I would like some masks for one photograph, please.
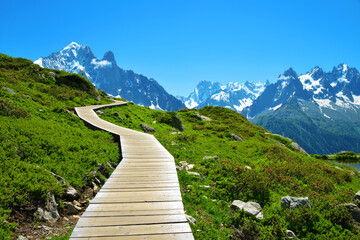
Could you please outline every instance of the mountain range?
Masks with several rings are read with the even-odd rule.
[[[81,45],[73,42],[60,51],[53,53],[47,57],[42,57],[35,61],[34,63],[46,68],[62,70],[73,73],[81,73],[84,66],[84,76],[98,88],[104,91],[109,95],[124,98],[137,104],[149,107],[155,109],[173,111],[187,107],[182,102],[170,94],[155,80],[136,73],[130,70],[124,70],[117,66],[114,55],[111,51],[106,52],[102,59],[97,59],[88,45]]]
[[[251,82],[222,84],[218,82],[200,81],[194,90],[187,96],[180,96],[176,98],[170,94],[152,78],[148,78],[129,70],[124,70],[117,66],[114,55],[111,51],[106,52],[102,59],[96,58],[88,46],[73,42],[60,51],[53,53],[49,56],[40,58],[34,62],[43,67],[62,70],[69,72],[81,73],[84,64],[85,69],[84,76],[99,88],[110,95],[124,98],[137,104],[156,109],[173,111],[183,108],[201,108],[208,105],[225,107],[236,111],[247,117],[251,122],[262,126],[269,131],[291,138],[297,142],[309,153],[325,154],[346,150],[360,152],[360,75],[359,71],[344,64],[339,65],[328,72],[323,71],[318,65],[305,74],[298,74],[291,68],[280,74],[276,82],[272,83],[259,83]]]

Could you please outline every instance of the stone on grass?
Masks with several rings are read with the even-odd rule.
[[[157,131],[153,128],[145,124],[140,124],[140,126],[145,133],[153,133]]]
[[[47,195],[47,199],[45,205],[45,206],[38,207],[37,214],[38,220],[44,222],[55,222],[59,220],[60,218],[60,216],[57,210],[57,203],[56,203],[54,195],[52,193],[48,193]]]
[[[185,170],[188,171],[194,168],[194,164],[189,164],[185,166]]]
[[[15,95],[16,93],[10,88],[8,88],[4,87],[5,91],[6,90],[11,94]]]
[[[116,112],[114,112],[113,115],[121,120],[123,120],[123,118]]]
[[[263,215],[261,205],[255,202],[245,202],[238,200],[234,200],[231,205],[230,208],[234,210],[237,209],[241,209],[250,214],[256,217],[256,218],[263,219]]]
[[[233,133],[232,132],[231,136],[235,141],[244,142],[244,140],[239,136]]]
[[[174,114],[173,116],[172,114],[172,123],[173,127],[174,127],[179,130],[182,131],[186,130],[185,129],[185,128],[178,114]]]
[[[285,238],[288,239],[298,239],[294,232],[293,232],[290,230],[286,230],[285,233],[286,234]]]
[[[196,176],[200,176],[200,174],[196,172],[187,171],[188,174]]]
[[[24,236],[21,235],[17,237],[17,240],[27,240],[29,239]]]
[[[81,210],[81,208],[72,204],[73,203],[65,203],[66,207],[65,208],[66,210],[66,214],[69,215],[75,215],[79,214],[79,213]]]
[[[197,221],[195,218],[189,215],[185,214],[185,216],[188,222],[193,224],[196,225]]]
[[[281,207],[283,208],[292,209],[290,210],[298,208],[302,206],[307,206],[305,207],[311,208],[311,205],[309,200],[308,197],[303,198],[299,197],[296,197],[286,196],[281,198]]]
[[[200,115],[198,112],[195,112],[196,116],[197,119],[203,121],[211,121],[212,119],[208,117]]]

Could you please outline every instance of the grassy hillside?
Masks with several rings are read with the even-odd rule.
[[[44,203],[48,192],[53,193],[59,205],[60,216],[64,216],[62,209],[62,196],[67,184],[74,187],[81,193],[92,178],[84,178],[89,172],[98,170],[98,163],[108,169],[106,162],[119,162],[119,150],[111,135],[102,131],[96,131],[88,129],[79,118],[69,111],[75,106],[105,103],[110,102],[103,92],[98,91],[91,83],[81,76],[60,71],[43,69],[26,59],[14,58],[0,54],[0,160],[2,165],[0,175],[0,239],[10,239],[16,235],[36,232],[38,224],[35,214],[38,207]],[[59,182],[51,172],[56,174],[66,179],[66,186]],[[98,172],[97,176],[101,179],[106,178]]]
[[[354,195],[360,188],[359,173],[351,168],[342,169],[335,168],[333,163],[320,160],[295,151],[292,147],[289,140],[271,134],[262,128],[249,123],[243,116],[229,109],[217,107],[207,107],[197,110],[181,110],[177,112],[184,124],[185,130],[179,134],[172,120],[172,112],[157,111],[135,105],[130,103],[128,106],[106,109],[102,118],[119,125],[141,131],[140,124],[145,123],[158,131],[153,134],[169,151],[175,158],[177,165],[184,161],[195,166],[191,171],[198,172],[200,176],[193,175],[184,170],[179,170],[178,175],[180,180],[181,190],[186,212],[197,220],[197,225],[191,225],[196,239],[284,239],[286,229],[291,229],[300,239],[360,239],[358,226],[342,204],[352,201]],[[246,214],[242,211],[231,211],[229,207],[232,201],[237,200],[252,201],[259,203],[262,207],[265,219],[260,220]],[[297,197],[309,197],[312,208],[301,208],[294,210],[282,210],[280,204],[280,198],[287,195]],[[196,111],[203,115],[212,119],[212,121],[202,121],[197,118]],[[231,134],[236,134],[242,138],[244,142],[235,141]],[[116,117],[115,111],[123,118]],[[203,158],[207,156],[217,156],[213,158]]]

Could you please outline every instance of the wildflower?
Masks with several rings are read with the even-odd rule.
[[[277,231],[279,229],[274,229],[274,231]]]

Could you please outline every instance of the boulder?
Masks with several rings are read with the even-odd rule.
[[[253,169],[249,166],[245,166],[244,168],[247,169],[251,170]]]
[[[298,208],[302,206],[306,206],[309,208],[311,208],[311,205],[309,200],[308,197],[303,198],[297,197],[286,196],[281,198],[281,207],[284,208],[290,209],[294,209]]]
[[[296,150],[301,153],[308,155],[308,153],[302,148],[301,148],[299,144],[295,142],[291,142],[291,146]]]
[[[99,187],[93,182],[92,183],[93,187],[93,191],[95,195],[100,191]]]
[[[80,194],[78,193],[76,189],[75,189],[71,186],[69,186],[66,190],[64,194],[64,197],[69,201],[71,201],[76,200],[80,198]]]
[[[196,172],[187,171],[188,174],[196,176],[200,176],[200,174]]]
[[[173,127],[174,127],[179,130],[182,131],[186,130],[185,129],[185,128],[178,114],[174,114],[173,116],[172,114],[172,123]]]
[[[189,165],[185,166],[185,170],[188,171],[194,168],[194,164],[187,164]]]
[[[352,203],[349,203],[344,205],[348,210],[354,220],[360,223],[360,210],[358,206]]]
[[[355,195],[353,199],[355,202],[360,202],[360,189]]]
[[[123,120],[123,118],[116,112],[114,112],[113,115],[121,120]]]
[[[145,124],[140,124],[140,126],[145,133],[153,133],[157,131],[153,128]]]
[[[60,216],[57,210],[57,203],[56,203],[54,195],[52,193],[48,193],[47,195],[47,199],[45,205],[45,206],[38,207],[37,212],[37,214],[36,212],[39,221],[48,222],[55,222],[60,219]]]
[[[234,210],[237,209],[241,209],[250,214],[254,216],[259,219],[263,219],[263,215],[261,205],[255,202],[245,202],[238,200],[234,200],[231,205],[230,208]]]
[[[196,116],[197,119],[203,121],[211,121],[212,119],[208,117],[200,115],[198,112],[195,112]]]
[[[193,224],[196,225],[197,221],[195,218],[189,215],[185,214],[185,216],[188,222]]]
[[[101,116],[102,115],[104,115],[104,112],[99,110],[95,112],[97,113],[97,114]]]
[[[244,142],[244,140],[239,136],[233,133],[232,132],[231,136],[235,141]]]
[[[287,239],[298,239],[294,232],[293,232],[290,230],[286,230],[285,233],[286,236],[284,237]]]

